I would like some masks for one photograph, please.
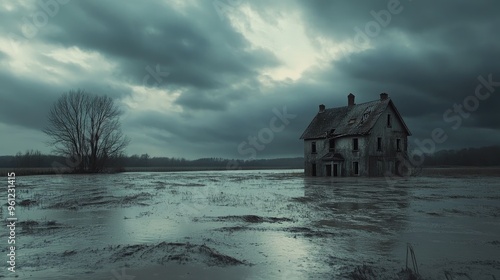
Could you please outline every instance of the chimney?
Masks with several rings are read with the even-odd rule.
[[[352,106],[355,105],[355,94],[354,96],[351,92],[348,96],[348,106]]]
[[[325,106],[326,105],[323,104],[319,105],[319,113],[320,113],[324,112],[325,108]]]
[[[388,94],[386,93],[381,93],[380,96],[380,100],[383,100],[381,101],[388,99]]]

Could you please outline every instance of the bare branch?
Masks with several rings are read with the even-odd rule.
[[[55,103],[51,109],[48,116],[49,124],[42,131],[50,137],[49,144],[53,146],[55,152],[62,155],[77,159],[78,163],[75,167],[75,171],[82,172],[99,172],[105,167],[108,159],[121,155],[130,141],[122,133],[119,119],[122,113],[114,103],[113,99],[106,96],[98,96],[87,93],[81,90],[76,90],[62,95]]]

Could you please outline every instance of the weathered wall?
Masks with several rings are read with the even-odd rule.
[[[388,106],[375,124],[369,137],[367,137],[369,174],[371,176],[383,176],[387,171],[395,173],[398,154],[402,154],[406,151],[407,143],[407,134],[402,123],[397,117],[396,113],[391,106]],[[391,127],[387,127],[387,115],[391,115]],[[401,151],[397,151],[397,139],[401,139]],[[379,137],[382,138],[381,150],[378,150],[378,146],[377,142]]]
[[[344,157],[343,168],[342,176],[356,176],[354,173],[353,162],[358,162],[359,174],[361,176],[366,176],[366,169],[367,167],[365,163],[366,153],[366,149],[367,141],[366,137],[358,136],[355,137],[344,137],[336,139],[336,152],[340,153]],[[358,138],[358,150],[356,151],[353,150],[354,146],[353,141],[354,138]]]
[[[344,157],[345,161],[343,162],[335,162],[340,165],[340,172],[339,176],[354,176],[353,162],[357,161],[359,165],[359,176],[368,176],[368,170],[367,159],[368,154],[366,149],[367,145],[367,137],[357,136],[359,137],[344,137],[335,139],[335,153],[339,153]],[[316,164],[316,176],[326,176],[326,172],[325,165],[333,165],[334,162],[324,162],[320,159],[325,156],[330,150],[329,143],[329,139],[318,139],[314,140],[304,140],[304,147],[305,171],[306,176],[312,176],[312,164]],[[353,150],[353,138],[358,138],[358,151]],[[312,145],[312,142],[316,142],[316,154],[313,154],[311,149]]]
[[[316,164],[316,169],[317,171],[316,176],[326,176],[320,172],[322,172],[324,167],[322,167],[320,159],[328,153],[328,143],[323,139],[317,139],[313,140],[304,140],[304,152],[305,168],[304,166],[306,176],[312,176],[312,164]],[[312,153],[312,142],[316,142],[316,153]]]

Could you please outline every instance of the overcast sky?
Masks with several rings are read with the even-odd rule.
[[[412,133],[410,143],[429,138],[434,129],[442,127],[449,139],[435,146],[439,149],[473,147],[500,143],[500,88],[499,53],[500,1],[445,1],[346,1],[180,0],[148,1],[93,1],[43,0],[39,1],[1,1],[0,9],[0,155],[11,155],[32,148],[48,154],[52,149],[44,144],[48,139],[41,131],[51,104],[63,93],[76,88],[113,97],[123,110],[122,123],[123,131],[131,140],[127,155],[147,153],[153,156],[185,157],[191,159],[203,157],[251,158],[300,156],[304,153],[300,136],[318,110],[322,102],[327,108],[345,106],[350,92],[356,95],[356,104],[378,99],[381,92],[387,92],[403,116]],[[249,137],[255,137],[253,144],[249,144]],[[453,107],[465,103],[464,108]]]

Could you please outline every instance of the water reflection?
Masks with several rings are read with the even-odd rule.
[[[401,244],[400,234],[405,228],[408,222],[408,209],[410,202],[410,195],[404,186],[390,186],[382,179],[375,178],[365,179],[342,178],[338,179],[322,178],[304,178],[304,202],[315,214],[310,220],[309,225],[331,234],[326,238],[320,238],[312,241],[318,244],[319,255],[330,256],[337,262],[355,259],[358,264],[365,260],[373,260],[374,256],[392,256],[396,258],[400,257],[400,250],[407,243]]]

